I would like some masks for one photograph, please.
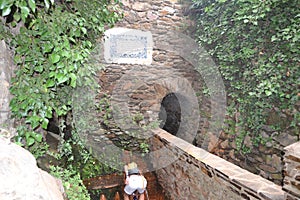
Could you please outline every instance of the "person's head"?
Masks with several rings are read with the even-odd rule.
[[[136,163],[134,162],[130,163],[128,165],[128,173],[129,175],[134,174],[139,174],[139,170]]]

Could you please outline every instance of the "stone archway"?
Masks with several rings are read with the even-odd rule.
[[[144,119],[142,123],[146,123],[157,120],[163,120],[163,113],[161,109],[162,103],[166,105],[164,110],[169,113],[168,115],[169,119],[165,118],[168,126],[173,128],[169,132],[191,143],[192,143],[197,133],[200,119],[198,99],[190,82],[179,74],[174,72],[172,69],[168,69],[168,73],[169,77],[164,77],[164,73],[159,73],[152,68],[137,67],[132,70],[124,74],[121,79],[117,81],[113,91],[112,92],[112,102],[114,121],[124,130],[129,130],[135,127],[133,120],[132,120],[136,113],[142,114]],[[162,118],[158,118],[160,114]]]
[[[159,127],[170,133],[176,136],[177,133],[179,129],[181,120],[181,110],[179,101],[175,93],[168,93],[163,99],[161,103],[161,106],[159,114],[159,119],[161,122]]]
[[[179,92],[171,92],[166,94],[164,98],[162,99],[161,104],[160,110],[158,114],[158,118],[161,123],[160,124],[160,128],[161,128],[175,136],[185,136],[188,134],[192,135],[194,133],[189,133],[191,128],[191,126],[198,126],[194,123],[190,123],[193,119],[190,118],[186,115],[193,115],[192,112],[196,109],[197,109],[194,104],[193,106],[192,100],[190,96],[186,96],[182,94]],[[183,137],[182,139],[188,139]],[[196,129],[195,131],[194,135],[195,133],[196,135]]]

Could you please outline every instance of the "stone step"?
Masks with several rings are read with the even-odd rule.
[[[84,184],[87,188],[89,190],[108,189],[113,188],[120,188],[120,191],[123,191],[124,183],[124,175],[116,174],[108,174],[110,175],[105,175],[84,180],[83,182]],[[156,174],[153,172],[147,172],[143,174],[145,177],[147,181],[147,190],[149,198],[149,199],[154,200],[164,200],[165,198],[162,187],[159,184],[157,180]],[[123,195],[117,192],[114,196],[114,200],[122,199]],[[107,200],[107,199],[104,194],[101,194],[100,199],[101,200]]]

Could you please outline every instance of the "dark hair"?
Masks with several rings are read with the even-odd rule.
[[[138,168],[131,168],[133,169],[129,169],[128,172],[129,175],[138,174],[140,173]]]

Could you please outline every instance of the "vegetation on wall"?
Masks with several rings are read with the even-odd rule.
[[[80,176],[77,172],[78,171],[70,169],[66,169],[56,166],[51,166],[51,174],[59,178],[63,181],[63,185],[65,190],[65,192],[69,200],[70,199],[79,200],[79,199],[86,200],[90,199],[87,191],[84,186]]]
[[[252,150],[244,146],[244,139],[247,135],[251,137],[253,145],[256,146],[267,141],[270,138],[262,138],[261,133],[264,124],[270,125],[279,133],[289,130],[299,137],[300,112],[296,109],[300,96],[299,90],[300,80],[300,30],[300,2],[295,0],[255,0],[251,1],[245,0],[194,0],[193,11],[197,21],[197,38],[200,44],[205,47],[218,65],[225,82],[229,99],[228,114],[232,117],[228,122],[228,128],[227,132],[237,135],[237,147],[247,153]],[[288,122],[284,126],[277,122],[268,122],[268,116],[270,112],[274,112],[281,116],[285,116]]]
[[[93,84],[93,76],[96,70],[86,64],[94,45],[96,37],[102,34],[105,25],[112,25],[120,16],[114,11],[115,7],[109,7],[108,1],[90,1],[82,6],[81,1],[63,1],[58,4],[54,4],[54,1],[49,2],[46,0],[43,2],[17,0],[15,1],[2,1],[1,7],[2,11],[2,15],[13,20],[9,25],[13,26],[21,20],[25,25],[20,28],[20,33],[12,38],[11,45],[14,49],[14,60],[18,67],[14,78],[12,82],[11,92],[14,96],[10,104],[14,116],[24,121],[19,127],[17,140],[20,144],[24,144],[29,148],[35,141],[40,142],[42,139],[41,135],[35,132],[38,128],[47,129],[49,120],[55,116],[61,119],[72,109],[72,93],[77,86],[88,85]],[[60,128],[62,133],[64,130],[63,121]]]
[[[114,25],[121,17],[119,10],[120,1],[96,0],[11,0],[0,0],[1,27],[0,39],[5,39],[14,53],[14,62],[17,67],[15,74],[11,81],[11,87],[10,91],[13,97],[10,103],[10,107],[14,118],[18,119],[18,134],[15,138],[16,143],[28,149],[37,157],[42,156],[47,150],[48,146],[45,142],[45,134],[50,121],[56,121],[59,129],[60,143],[59,154],[54,156],[62,161],[60,165],[66,169],[53,168],[53,173],[63,178],[70,176],[77,180],[77,173],[87,177],[100,171],[95,166],[92,170],[88,170],[90,163],[95,164],[95,160],[91,155],[76,138],[76,127],[74,127],[69,141],[64,137],[67,132],[67,126],[72,125],[72,95],[77,87],[97,87],[94,75],[98,69],[91,65],[88,61],[96,45],[96,39],[102,36],[105,29]],[[82,160],[75,160],[73,153],[77,151]],[[75,161],[79,163],[74,169],[69,168]],[[78,199],[75,194],[70,199]],[[83,193],[81,199],[85,199],[85,193]]]

